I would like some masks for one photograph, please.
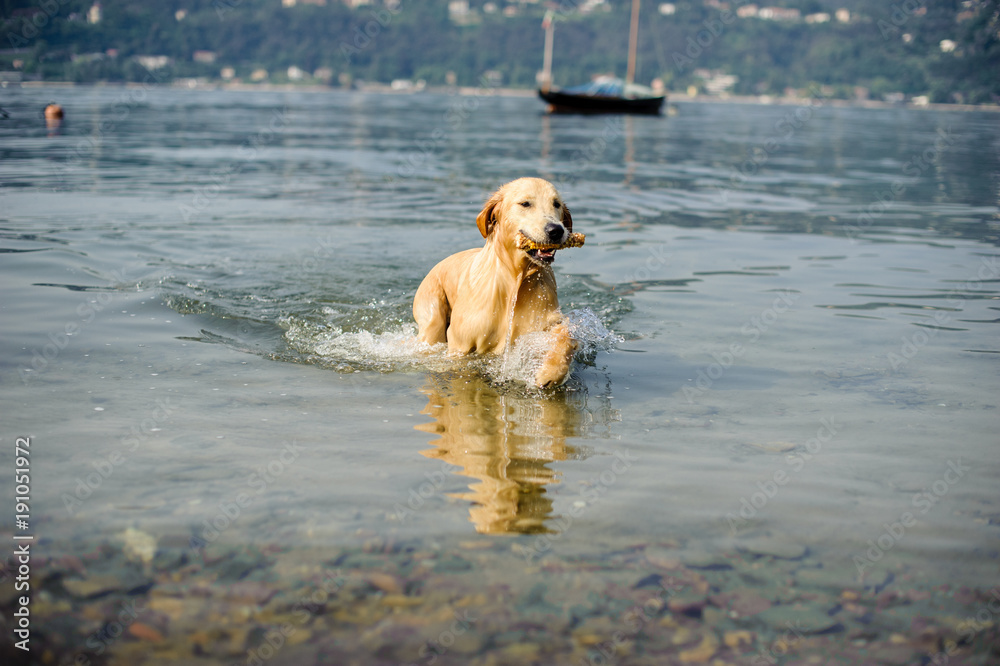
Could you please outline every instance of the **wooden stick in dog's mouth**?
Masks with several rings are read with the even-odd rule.
[[[584,245],[585,239],[585,234],[581,233],[570,233],[564,243],[560,244],[544,244],[535,242],[520,232],[518,232],[515,238],[518,249],[527,250],[539,250],[544,251],[580,247]]]

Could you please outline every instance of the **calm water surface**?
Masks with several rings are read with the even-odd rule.
[[[282,615],[229,616],[249,603],[217,592],[235,583],[269,586],[259,610],[314,586],[323,570],[366,583],[347,598],[358,605],[375,594],[382,612],[348,604],[310,612],[271,663],[481,663],[693,663],[705,653],[744,664],[771,648],[786,609],[819,621],[780,658],[890,644],[926,660],[947,644],[920,645],[917,619],[851,610],[890,593],[925,603],[918,615],[949,629],[981,610],[999,581],[1000,459],[998,444],[1000,123],[995,113],[678,103],[676,116],[660,118],[548,117],[534,98],[73,88],[2,90],[0,133],[3,461],[12,470],[14,437],[31,436],[31,529],[37,540],[36,647],[125,663],[246,663]],[[525,174],[555,181],[588,243],[556,258],[561,302],[585,344],[569,385],[544,394],[524,386],[531,350],[499,361],[456,361],[412,344],[411,299],[423,275],[444,255],[482,243],[473,220],[496,186]],[[631,599],[672,571],[682,577],[696,607],[665,604],[611,657],[596,650],[624,627],[624,606],[573,615],[590,593]],[[120,598],[162,588],[175,605],[159,603],[119,640],[98,618]],[[994,629],[977,625],[951,663],[987,663]],[[450,651],[441,637],[460,606],[493,620],[474,622]],[[750,588],[768,607],[732,610],[719,596]],[[62,127],[46,129],[39,108],[58,98],[68,113]],[[127,569],[144,579],[144,590],[100,581]],[[356,628],[333,643],[327,622]],[[191,600],[207,596],[230,610],[213,612]],[[728,635],[752,631],[752,643],[730,645]],[[1,531],[12,544],[13,505]],[[0,484],[9,503],[14,487],[8,473]],[[489,609],[520,609],[502,622]],[[243,556],[247,569],[217,571]]]

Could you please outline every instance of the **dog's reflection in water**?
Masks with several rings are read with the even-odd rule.
[[[470,518],[478,532],[486,534],[546,533],[545,521],[551,517],[552,503],[546,492],[546,486],[560,482],[558,472],[548,467],[550,462],[583,457],[580,451],[566,444],[567,438],[581,434],[589,415],[566,391],[543,395],[501,391],[476,376],[434,377],[422,390],[429,398],[428,406],[420,413],[433,417],[434,421],[414,426],[419,430],[438,435],[431,443],[435,447],[422,452],[425,456],[442,460],[461,469],[458,473],[475,479],[468,492],[452,496],[471,501]]]

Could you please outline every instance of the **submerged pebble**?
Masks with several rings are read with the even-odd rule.
[[[61,629],[54,657],[74,655],[94,631],[113,621],[129,603],[142,611],[120,639],[105,647],[115,663],[143,666],[165,663],[213,663],[260,658],[270,644],[281,644],[269,664],[327,663],[334,653],[338,663],[425,663],[432,658],[437,664],[574,663],[613,658],[620,664],[737,664],[755,653],[785,655],[796,664],[834,658],[853,663],[917,663],[958,636],[961,621],[991,599],[986,590],[962,589],[950,595],[883,577],[881,591],[845,580],[846,568],[818,560],[794,546],[774,539],[752,542],[743,555],[658,546],[626,548],[611,554],[581,552],[526,573],[516,554],[504,549],[463,548],[462,541],[427,549],[398,543],[374,553],[358,549],[316,550],[304,561],[294,547],[246,548],[215,546],[211,556],[136,588],[136,573],[127,566],[82,578],[70,568],[62,578],[43,576],[45,601],[34,610],[40,632]],[[984,625],[960,654],[983,654],[998,629],[993,624]],[[116,552],[102,552],[103,564],[130,562],[121,541]],[[433,551],[438,554],[433,567],[420,566]],[[476,563],[455,554],[460,552],[476,554]],[[228,580],[237,570],[247,572],[240,580]]]

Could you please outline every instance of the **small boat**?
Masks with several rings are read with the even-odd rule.
[[[646,86],[634,83],[638,32],[638,21],[640,0],[633,0],[629,41],[628,69],[625,80],[609,76],[599,77],[589,84],[562,89],[551,87],[551,72],[554,25],[554,16],[551,11],[547,11],[542,25],[546,32],[542,83],[538,95],[549,104],[549,111],[553,113],[628,113],[658,115],[666,98],[666,94],[661,94]]]
[[[539,90],[539,96],[548,103],[550,112],[557,113],[625,113],[658,115],[666,96],[656,94],[651,88],[636,84],[628,84],[624,80],[613,77],[599,77],[589,84],[562,89],[549,88]]]

